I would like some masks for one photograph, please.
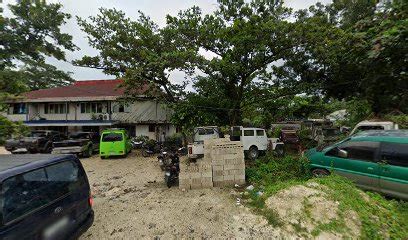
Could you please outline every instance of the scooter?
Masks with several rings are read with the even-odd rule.
[[[177,154],[172,154],[174,155],[170,156],[171,160],[171,163],[165,167],[165,182],[168,188],[169,188],[175,184],[176,183],[179,176],[180,169],[179,166],[179,158]]]

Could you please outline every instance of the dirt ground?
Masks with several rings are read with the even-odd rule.
[[[80,239],[123,239],[160,238],[164,239],[173,238],[188,238],[192,237],[207,238],[272,238],[286,236],[277,229],[272,228],[263,217],[252,214],[250,210],[243,206],[237,204],[237,192],[230,188],[222,189],[218,188],[197,190],[181,191],[177,187],[167,188],[164,183],[163,174],[158,165],[156,158],[144,158],[134,151],[129,157],[123,158],[103,160],[96,156],[81,160],[88,175],[91,187],[95,197],[94,202],[95,220],[93,226]]]

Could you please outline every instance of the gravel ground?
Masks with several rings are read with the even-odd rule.
[[[164,239],[175,238],[270,238],[286,236],[281,233],[279,229],[273,229],[264,218],[253,214],[245,207],[236,203],[237,194],[233,189],[221,188],[182,191],[175,187],[169,189],[164,185],[163,174],[158,165],[156,158],[144,158],[134,152],[126,158],[102,160],[97,156],[81,160],[87,173],[94,196],[94,202],[95,220],[93,226],[80,239],[123,239],[160,238]]]

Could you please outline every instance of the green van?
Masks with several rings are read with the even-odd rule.
[[[126,130],[122,129],[107,129],[102,132],[100,140],[100,156],[102,159],[105,158],[112,156],[126,156],[132,150],[132,146]]]
[[[306,152],[306,156],[311,162],[310,166],[312,174],[317,177],[330,174],[330,169],[338,174],[348,178],[355,182],[358,187],[379,192],[384,194],[403,199],[408,200],[408,130],[382,130],[380,131],[367,131],[356,134],[342,141],[322,149],[311,149]]]

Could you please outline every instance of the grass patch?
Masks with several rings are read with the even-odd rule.
[[[388,200],[377,193],[370,192],[366,192],[369,203],[362,195],[362,191],[355,187],[351,181],[342,177],[335,175],[324,178],[316,179],[314,181],[326,186],[330,189],[329,197],[333,200],[339,202],[339,207],[340,211],[353,210],[359,215],[362,225],[361,238],[366,239],[388,238],[395,239],[406,239],[408,235],[408,217],[407,219],[408,206],[406,202],[393,200]]]
[[[339,203],[338,212],[339,219],[333,220],[328,223],[316,223],[315,229],[311,232],[311,236],[317,236],[322,232],[330,232],[344,234],[343,236],[347,236],[350,230],[347,226],[346,221],[351,221],[345,212],[352,210],[356,212],[361,222],[360,234],[359,238],[366,239],[381,239],[385,238],[396,239],[407,239],[408,233],[408,203],[403,201],[393,200],[387,199],[379,194],[371,192],[364,192],[359,189],[349,180],[333,174],[324,178],[312,179],[308,170],[308,163],[306,159],[290,156],[280,159],[270,156],[265,156],[256,162],[247,169],[247,180],[256,187],[247,194],[246,198],[250,199],[249,206],[253,208],[254,212],[264,216],[273,226],[281,226],[285,224],[279,217],[275,211],[268,210],[265,205],[265,200],[279,191],[295,185],[304,185],[310,180],[326,187],[322,188],[328,199]],[[312,220],[310,210],[312,206],[309,202],[304,202],[304,210],[301,216]],[[302,234],[305,231],[300,224],[291,224],[295,230]],[[263,196],[256,193],[259,191],[263,192]]]
[[[347,228],[345,224],[344,219],[336,219],[334,220],[333,220],[328,223],[322,223],[318,224],[316,228],[311,232],[312,236],[316,237],[317,236],[322,232],[342,233],[344,233],[345,232]]]

